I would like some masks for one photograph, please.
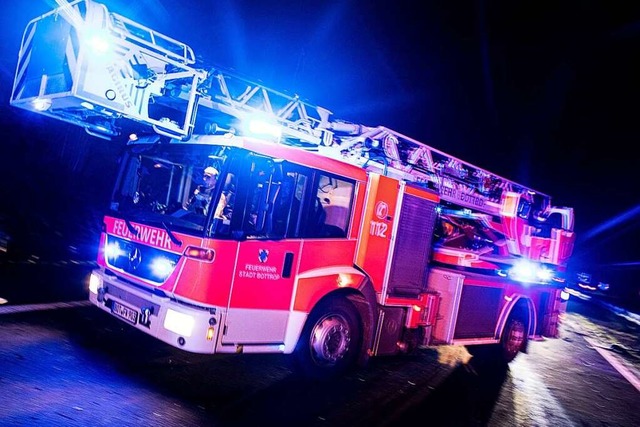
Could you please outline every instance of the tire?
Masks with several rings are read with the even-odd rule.
[[[362,341],[362,322],[356,309],[350,301],[340,298],[334,298],[321,304],[312,311],[304,327],[293,354],[294,366],[299,373],[310,379],[330,379],[341,375],[355,368]]]
[[[527,339],[527,330],[525,322],[520,317],[513,317],[508,320],[502,335],[501,342],[502,358],[505,363],[509,363],[515,359],[515,358],[525,347]]]

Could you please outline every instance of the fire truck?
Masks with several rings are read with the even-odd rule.
[[[384,126],[369,126],[333,118],[330,111],[233,73],[202,64],[186,44],[108,10],[105,5],[89,0],[75,0],[30,21],[23,34],[10,103],[14,106],[82,127],[97,138],[121,141],[126,147],[102,227],[97,263],[89,282],[89,299],[94,306],[138,330],[184,351],[205,354],[242,353],[277,353],[289,355],[304,374],[317,378],[334,376],[364,365],[371,357],[400,354],[421,347],[447,345],[493,345],[507,364],[533,340],[557,337],[559,318],[566,306],[565,273],[575,240],[573,208],[552,206],[550,196],[497,175]],[[216,185],[204,188],[205,180]]]

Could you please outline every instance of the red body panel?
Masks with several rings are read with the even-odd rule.
[[[229,307],[238,308],[258,308],[263,309],[286,310],[290,308],[293,291],[297,262],[300,250],[301,241],[245,241],[240,243],[232,285]],[[286,252],[293,254],[293,262],[291,273],[288,277],[283,277],[283,270]],[[233,270],[232,263],[226,265],[227,270]]]
[[[388,266],[388,261],[391,239],[392,224],[396,214],[399,185],[398,181],[381,175],[372,175],[367,190],[367,197],[360,236],[360,241],[356,258],[356,264],[362,267],[367,272],[373,283],[375,290],[381,292]]]

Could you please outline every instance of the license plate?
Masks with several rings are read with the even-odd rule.
[[[112,301],[112,313],[121,318],[133,324],[137,324],[137,311],[121,304],[115,301]]]

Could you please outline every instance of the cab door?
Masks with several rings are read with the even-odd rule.
[[[228,307],[228,314],[226,324],[226,332],[223,337],[222,344],[265,345],[283,345],[288,320],[301,245],[300,241],[247,240],[239,244],[237,262]]]
[[[236,262],[229,299],[225,333],[222,340],[222,345],[265,346],[283,345],[289,316],[302,243],[301,239],[289,237],[299,221],[300,209],[294,192],[286,191],[284,182],[293,175],[285,170],[286,166],[271,159],[258,156],[250,156],[250,171],[244,177],[242,189],[238,188],[238,198],[232,218],[232,227],[239,240]]]

